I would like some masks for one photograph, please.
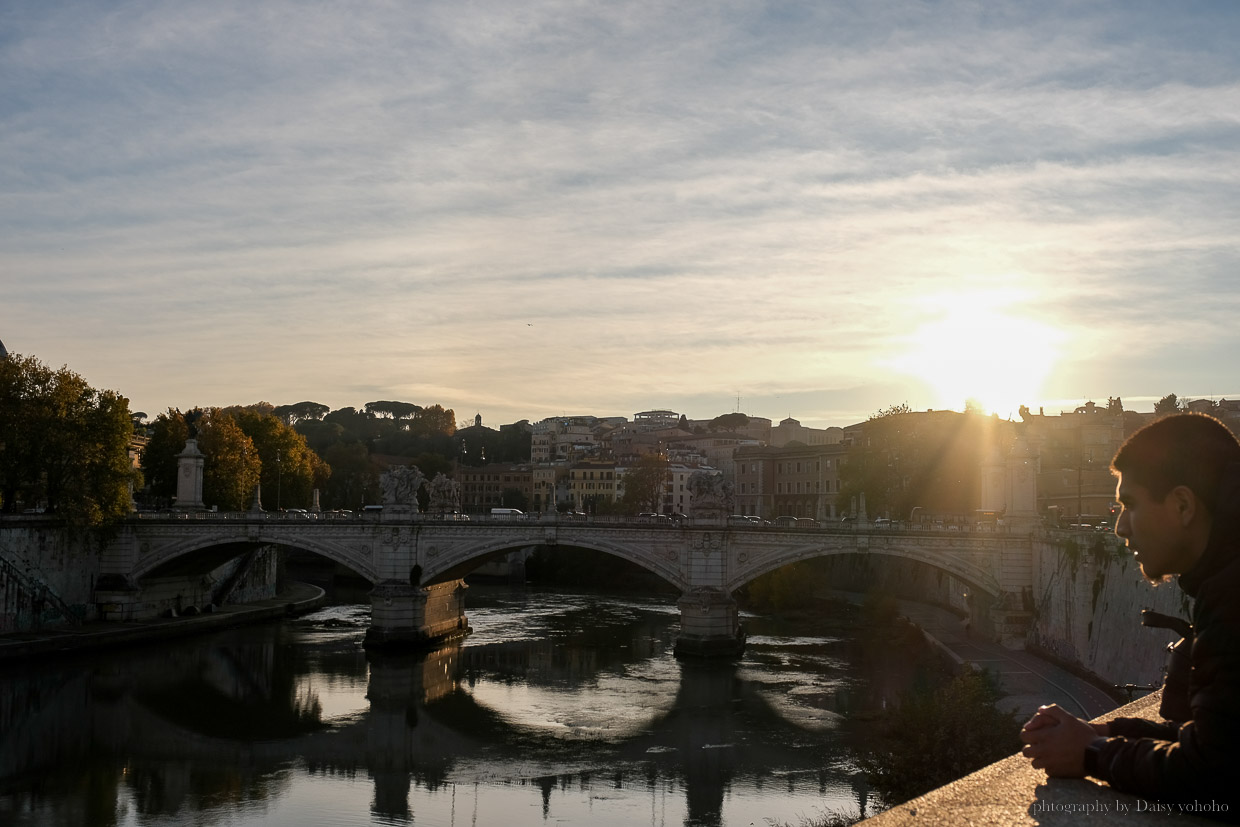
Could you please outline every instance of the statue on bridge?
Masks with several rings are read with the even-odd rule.
[[[723,518],[732,513],[734,506],[734,484],[721,474],[698,471],[689,476],[688,483],[690,494],[690,516],[696,518]]]
[[[383,491],[384,505],[399,508],[411,508],[415,513],[418,509],[416,494],[424,481],[425,477],[416,466],[390,466],[388,471],[380,474],[380,484]]]
[[[427,485],[429,497],[428,512],[436,514],[454,513],[460,510],[460,483],[439,472]]]

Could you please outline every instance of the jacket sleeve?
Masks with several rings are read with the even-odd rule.
[[[1112,719],[1109,723],[1109,733],[1112,737],[1116,736],[1132,739],[1144,738],[1171,741],[1178,739],[1179,724],[1171,722],[1157,722],[1139,718],[1121,718]]]
[[[1236,761],[1240,743],[1240,608],[1234,594],[1237,577],[1221,576],[1199,593],[1195,614],[1197,634],[1191,651],[1192,667],[1189,696],[1192,718],[1174,731],[1110,739],[1101,749],[1097,760],[1101,777],[1118,789],[1152,799],[1184,804],[1227,803],[1229,812],[1220,815],[1233,820],[1240,816],[1240,762]],[[1220,575],[1235,574],[1239,569],[1230,565]],[[1120,734],[1124,724],[1112,734]]]

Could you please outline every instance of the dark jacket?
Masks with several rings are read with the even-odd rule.
[[[1183,723],[1157,723],[1119,718],[1111,723],[1112,737],[1099,749],[1096,774],[1116,788],[1146,798],[1182,806],[1186,812],[1240,823],[1240,467],[1233,465],[1226,476],[1212,520],[1211,534],[1206,550],[1194,568],[1179,578],[1180,587],[1195,600],[1192,612],[1193,637],[1187,695],[1191,719]]]

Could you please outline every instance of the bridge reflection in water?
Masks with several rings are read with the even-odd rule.
[[[576,646],[573,636],[517,641],[483,631],[479,645],[457,645],[427,655],[368,655],[359,647],[364,612],[329,611],[301,622],[228,632],[174,646],[33,667],[0,679],[0,823],[112,823],[118,806],[145,816],[172,815],[171,824],[198,823],[195,813],[214,813],[236,824],[314,823],[296,809],[322,797],[322,784],[341,778],[353,785],[366,776],[374,786],[365,803],[356,794],[320,807],[368,807],[371,817],[389,821],[413,821],[413,800],[421,802],[421,823],[439,823],[448,799],[463,824],[466,801],[456,801],[457,789],[479,796],[469,806],[498,814],[537,793],[540,817],[568,784],[581,787],[585,805],[555,800],[561,818],[566,807],[593,806],[591,821],[601,824],[632,824],[634,802],[671,795],[688,824],[726,824],[723,814],[753,783],[770,785],[767,798],[747,802],[757,813],[794,822],[810,801],[853,810],[866,807],[864,785],[859,786],[829,709],[811,717],[788,716],[787,680],[758,663],[679,663],[670,657],[670,618],[665,612],[651,624],[649,608],[596,606],[581,613],[612,631],[602,646]],[[480,624],[502,629],[504,612],[480,610]],[[359,812],[343,810],[321,823],[357,823]],[[783,816],[774,802],[792,804]]]

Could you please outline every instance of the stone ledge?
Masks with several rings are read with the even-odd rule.
[[[952,825],[1039,825],[1046,827],[1103,823],[1144,824],[1195,824],[1218,823],[1199,817],[1153,810],[1149,802],[1090,779],[1049,779],[1042,770],[1033,769],[1028,759],[1017,754],[864,821],[874,827],[934,827]],[[1162,693],[1156,692],[1095,719],[1100,722],[1117,717],[1137,717],[1160,721],[1157,710]]]
[[[273,598],[242,604],[227,604],[210,613],[174,618],[160,618],[143,621],[116,621],[94,622],[72,627],[63,626],[28,632],[0,636],[0,661],[47,657],[79,651],[140,644],[280,618],[312,611],[325,603],[324,589],[305,583],[292,583],[290,587]]]

